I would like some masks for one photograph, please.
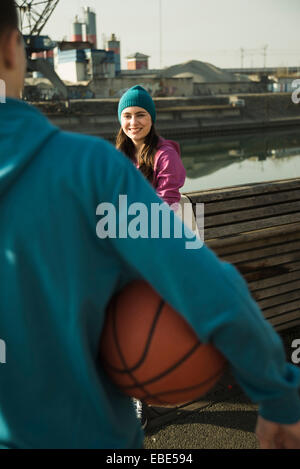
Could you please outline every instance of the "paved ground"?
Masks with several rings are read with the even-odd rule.
[[[228,370],[216,387],[200,401],[175,409],[149,408],[149,424],[146,431],[145,444],[145,449],[258,449],[257,439],[254,433],[257,415],[257,406],[250,402],[248,398],[237,384]],[[287,331],[283,331],[281,334],[285,347],[287,358],[291,362],[291,355],[294,350],[291,346],[293,339],[300,339],[300,325]]]

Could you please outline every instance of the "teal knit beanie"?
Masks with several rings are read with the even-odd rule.
[[[124,109],[131,107],[137,106],[142,108],[146,110],[151,116],[153,124],[156,120],[156,112],[154,103],[149,93],[141,86],[138,85],[131,88],[123,94],[119,102],[118,111],[118,117],[121,124],[121,115]]]

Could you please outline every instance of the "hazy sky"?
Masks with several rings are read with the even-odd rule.
[[[82,6],[90,6],[97,12],[98,47],[103,48],[104,36],[109,37],[114,32],[121,41],[121,50],[122,68],[126,68],[126,56],[139,51],[150,56],[149,68],[160,68],[160,50],[162,51],[162,63],[164,67],[194,59],[209,62],[220,67],[241,67],[241,48],[244,49],[244,66],[264,66],[263,47],[268,46],[266,50],[266,66],[281,66],[294,65],[300,67],[300,42],[299,38],[300,20],[300,0],[105,0],[61,0],[43,32],[51,36],[52,40],[61,40],[65,35],[69,40],[72,30],[72,23],[76,15],[82,16]],[[160,2],[161,12],[162,35],[160,35]],[[160,36],[162,45],[160,49]]]

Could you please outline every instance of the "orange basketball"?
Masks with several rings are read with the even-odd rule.
[[[175,406],[195,400],[211,389],[223,373],[226,363],[224,357],[210,344],[202,344],[189,324],[155,292],[150,285],[143,281],[135,281],[126,286],[118,295],[114,296],[109,306],[100,344],[100,355],[102,365],[112,380],[123,392],[148,404],[156,406]]]

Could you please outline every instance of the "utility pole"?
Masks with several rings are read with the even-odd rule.
[[[266,67],[266,65],[267,51],[268,45],[264,45],[263,48],[263,54],[264,62],[263,66],[265,70]]]
[[[162,0],[159,0],[159,17],[160,33],[159,31],[160,37],[160,70],[162,70]]]
[[[244,52],[245,52],[244,48],[242,48],[240,49],[241,53],[241,67],[243,70],[244,66]]]

